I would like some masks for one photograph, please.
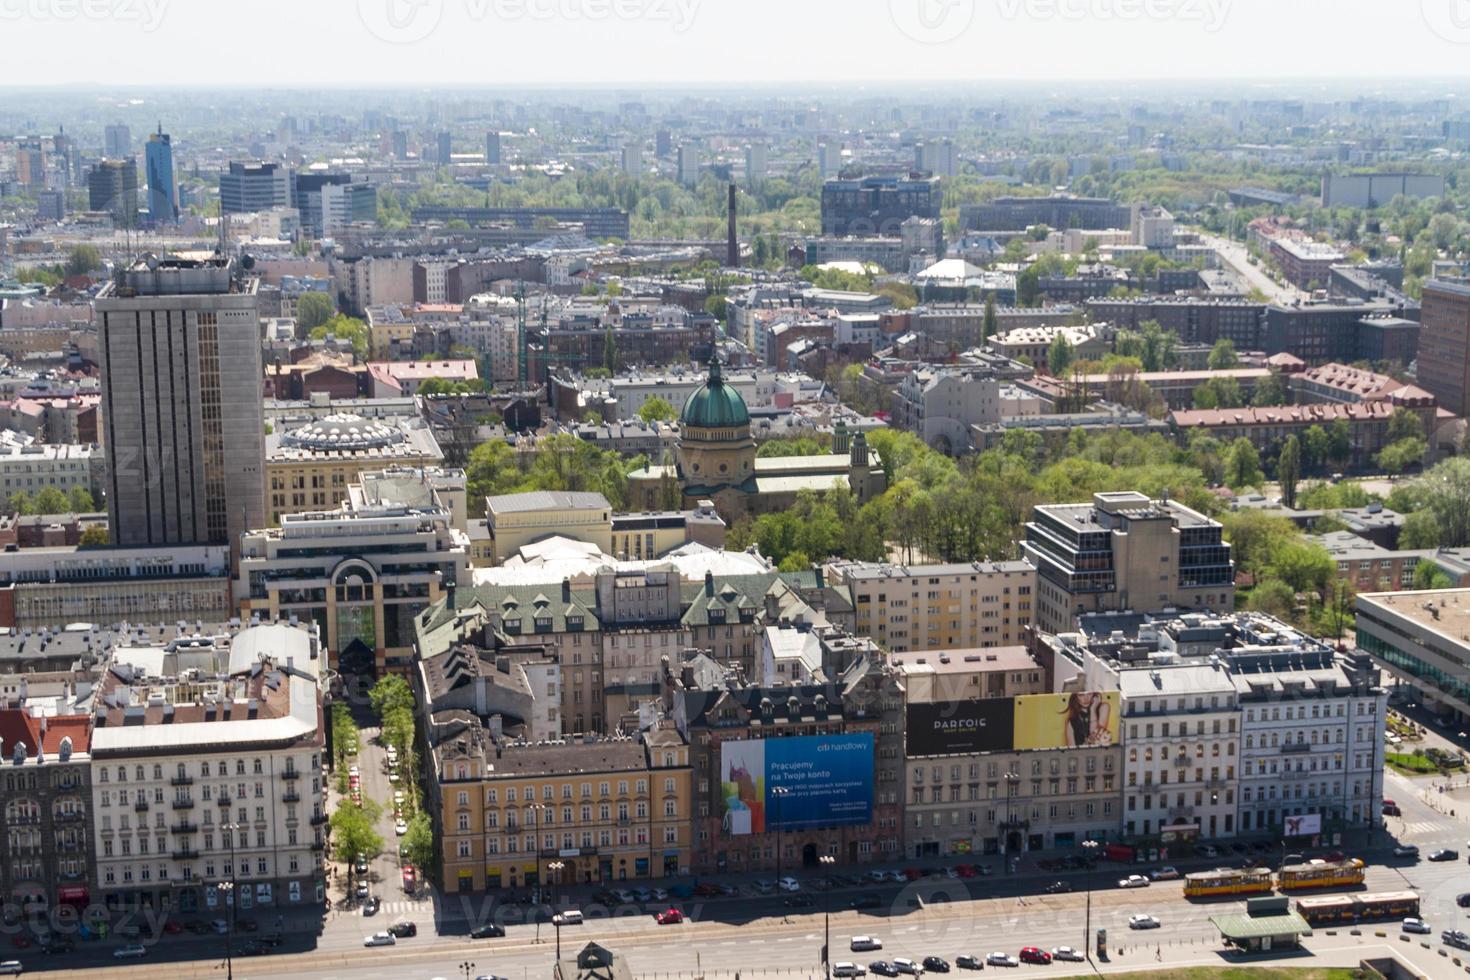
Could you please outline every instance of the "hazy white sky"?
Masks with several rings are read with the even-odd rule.
[[[691,82],[723,83],[800,81],[943,82],[951,80],[1053,80],[1111,78],[1470,76],[1470,0],[244,0],[0,0],[0,86],[81,83],[272,86],[281,84],[410,86]]]

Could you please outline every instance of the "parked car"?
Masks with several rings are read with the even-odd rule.
[[[1036,947],[1023,947],[1019,953],[1019,958],[1022,962],[1043,965],[1051,963],[1053,957],[1051,953],[1046,950]]]
[[[471,939],[478,939],[497,938],[504,937],[506,933],[504,927],[496,923],[489,923],[478,926],[471,930],[470,935]]]
[[[360,854],[356,856],[354,864],[354,869],[357,874],[361,875],[367,873],[369,865],[365,855]]]
[[[853,910],[869,910],[881,908],[882,902],[878,895],[865,894],[856,897],[849,902],[849,908]]]
[[[237,918],[235,925],[236,930],[248,933],[254,933],[258,931],[259,927],[258,922],[252,918],[244,917],[246,918]]]
[[[833,967],[833,976],[840,978],[854,978],[866,976],[867,972],[866,968],[858,964],[849,962],[836,962]]]
[[[791,892],[796,892],[800,890],[800,883],[793,877],[788,876],[780,878],[777,885],[782,891]]]
[[[1218,848],[1211,844],[1201,844],[1196,846],[1195,851],[1198,855],[1209,858],[1214,858],[1218,856]]]
[[[21,976],[23,969],[21,962],[17,960],[7,960],[0,963],[0,975]]]
[[[678,924],[684,922],[684,915],[679,909],[671,907],[660,912],[655,915],[656,922],[661,925],[674,924]]]
[[[74,945],[71,940],[58,938],[54,938],[44,943],[40,947],[43,953],[50,955],[68,953],[74,949]]]
[[[988,965],[995,966],[1018,967],[1020,963],[1019,959],[1013,955],[1002,952],[993,952],[987,956],[986,961]]]
[[[1071,947],[1067,946],[1059,946],[1051,950],[1051,955],[1053,959],[1057,961],[1076,962],[1081,962],[1085,959],[1083,954]]]
[[[364,938],[363,943],[363,947],[391,946],[396,944],[396,937],[390,932],[378,932]]]
[[[146,947],[140,944],[129,944],[117,948],[113,952],[113,957],[118,959],[141,958],[147,955],[147,951]]]
[[[872,961],[868,966],[869,971],[877,975],[887,977],[898,977],[899,971],[890,963],[884,960]]]
[[[1165,866],[1152,871],[1150,874],[1151,879],[1155,881],[1174,880],[1181,877],[1180,872],[1175,868],[1171,866]]]
[[[1446,945],[1462,949],[1470,950],[1470,934],[1458,929],[1446,930],[1441,933],[1441,941]]]
[[[227,921],[222,919],[215,919],[210,922],[210,927],[217,935],[226,935],[229,931],[229,925]]]
[[[1423,919],[1415,917],[1403,919],[1401,928],[1403,932],[1415,934],[1431,934],[1432,930],[1429,926]]]
[[[784,907],[792,909],[799,909],[812,908],[815,904],[808,896],[796,894],[798,895],[790,895],[784,899],[782,903]]]
[[[864,935],[852,937],[850,941],[850,950],[856,952],[881,950],[883,946],[882,941],[874,937]]]
[[[957,968],[969,970],[979,970],[983,969],[984,965],[983,961],[978,957],[968,954],[963,954],[956,957],[955,964]]]
[[[1465,908],[1470,907],[1470,892],[1458,894],[1456,900],[1456,904],[1460,907]]]
[[[375,914],[379,911],[381,904],[381,899],[375,896],[370,896],[363,902],[362,913],[365,916],[371,916]]]
[[[921,964],[924,971],[930,971],[942,973],[946,973],[950,972],[950,966],[948,962],[939,956],[932,955],[924,957]]]
[[[402,819],[400,818],[395,821],[395,834],[398,836],[402,836],[406,834],[408,827],[407,823]]]
[[[1130,929],[1152,929],[1161,927],[1161,922],[1154,915],[1143,913],[1129,916],[1128,924]]]
[[[1452,861],[1458,859],[1458,851],[1448,848],[1442,848],[1430,852],[1427,859],[1432,862]]]
[[[753,886],[758,893],[763,894],[770,894],[776,890],[776,882],[766,879],[759,879],[754,882]]]
[[[1150,883],[1148,878],[1142,875],[1134,874],[1126,877],[1118,881],[1118,887],[1123,888],[1142,888],[1147,887]]]
[[[919,964],[912,960],[907,958],[895,958],[892,962],[894,969],[899,973],[917,977],[923,973],[923,969]]]

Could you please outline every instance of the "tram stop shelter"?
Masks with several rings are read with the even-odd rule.
[[[1209,921],[1219,929],[1223,942],[1246,952],[1263,952],[1299,948],[1302,937],[1311,935],[1312,927],[1301,915],[1289,909],[1289,899],[1282,897],[1263,897],[1249,900],[1245,914],[1234,913],[1211,916]]]

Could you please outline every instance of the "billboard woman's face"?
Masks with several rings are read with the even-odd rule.
[[[1096,700],[1096,696],[1095,692],[1082,692],[1078,694],[1078,704],[1085,708],[1090,708]]]

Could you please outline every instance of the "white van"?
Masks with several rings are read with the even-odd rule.
[[[864,936],[853,936],[850,941],[850,950],[855,952],[872,951],[882,949],[882,942],[874,937]]]
[[[913,960],[905,958],[893,958],[892,963],[893,967],[901,974],[906,974],[917,977],[924,972],[921,966]]]
[[[849,962],[836,962],[833,967],[833,976],[840,978],[853,978],[862,977],[867,974],[866,968],[857,964]]]
[[[567,910],[558,913],[553,917],[553,921],[561,926],[583,924],[584,920],[583,913],[578,910]]]

